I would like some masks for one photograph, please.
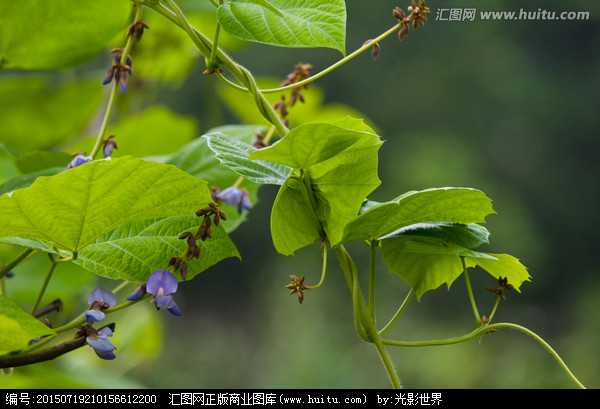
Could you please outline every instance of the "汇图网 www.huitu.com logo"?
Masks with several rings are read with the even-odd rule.
[[[525,10],[521,8],[519,11],[479,11],[479,19],[484,20],[588,20],[590,12],[585,11],[551,11],[539,9],[532,11]],[[478,17],[477,9],[473,8],[437,8],[435,21],[473,21]]]

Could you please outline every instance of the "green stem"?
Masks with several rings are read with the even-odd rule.
[[[499,304],[501,298],[499,294],[496,298],[496,300],[492,310],[489,317],[488,316],[487,322],[491,322],[492,319]]]
[[[236,63],[218,47],[214,47],[216,58],[216,64],[226,66],[240,82],[245,85],[246,89],[253,95],[257,107],[263,116],[276,127],[281,137],[284,137],[289,131],[275,111],[259,89],[254,79],[248,70]],[[192,40],[204,56],[208,58],[213,52],[213,42],[192,26],[187,20],[182,12],[173,0],[164,0],[168,7],[166,7],[160,3],[142,3],[156,11],[184,30]]]
[[[310,177],[310,173],[308,169],[300,169],[300,189],[305,201],[307,205],[311,210],[310,212],[319,234],[321,238],[326,238],[324,230],[321,223],[316,214],[316,201],[313,194],[311,178]]]
[[[376,255],[378,245],[378,241],[374,239],[370,241],[370,250],[369,289],[368,306],[370,318],[375,322],[375,293],[376,271]]]
[[[462,265],[463,269],[463,273],[465,277],[466,285],[471,305],[475,316],[476,322],[478,327],[482,325],[481,319],[479,314],[473,294],[466,265],[464,259],[464,257],[460,256],[460,258]]]
[[[13,268],[19,264],[29,256],[34,250],[32,249],[26,249],[18,256],[11,262],[0,269],[0,279],[10,272]]]
[[[219,22],[217,20],[215,32],[214,39],[209,60],[210,66],[207,68],[218,68],[217,63],[216,57],[218,46],[218,42],[220,33],[220,29],[221,27]]]
[[[41,288],[37,298],[33,306],[31,311],[31,315],[35,315],[35,313],[37,310],[42,299],[48,284],[58,263],[57,261],[53,261],[44,281]]]
[[[320,287],[323,283],[326,275],[327,263],[327,244],[328,243],[324,242],[323,249],[323,259],[322,272],[320,280],[318,284],[314,286],[310,286],[309,289],[316,289]]]
[[[119,87],[118,81],[113,81],[113,86],[110,92],[106,110],[96,141],[90,156],[94,159],[100,151],[105,141],[106,130],[113,110],[115,105],[116,97]],[[126,44],[122,52],[120,63],[125,64],[128,56],[130,53],[133,46],[134,36],[131,35],[127,37]],[[141,19],[143,7],[136,7],[136,13],[133,21],[135,22]],[[126,75],[128,74],[124,73],[122,74]]]
[[[451,338],[438,340],[409,342],[388,340],[383,339],[382,341],[385,345],[407,347],[416,347],[437,346],[455,344],[465,342],[479,337],[496,328],[510,328],[519,330],[529,335],[541,344],[557,361],[561,367],[570,378],[580,389],[585,389],[585,387],[575,376],[569,369],[564,362],[556,352],[549,344],[536,334],[530,330],[522,326],[511,323],[499,323],[495,324],[491,324],[478,328],[471,332],[462,336]]]
[[[380,41],[399,30],[401,24],[397,24],[392,27],[368,43],[362,46],[350,54],[316,74],[304,80],[282,87],[267,89],[262,89],[260,90],[263,94],[278,93],[299,87],[313,82],[348,62],[373,46]],[[248,89],[226,80],[228,84],[237,89],[248,92]]]
[[[359,289],[357,270],[353,261],[343,245],[335,246],[336,253],[352,292],[353,300],[353,306],[355,314],[355,325],[360,336],[366,341],[374,344],[385,368],[392,384],[395,389],[401,389],[401,383],[391,360],[385,348],[383,341],[377,331],[374,323],[369,316]]]
[[[403,302],[395,314],[385,327],[380,331],[379,332],[380,335],[384,335],[395,323],[402,314],[408,305],[408,304],[413,297],[415,293],[413,288],[411,288],[409,292],[405,298]]]

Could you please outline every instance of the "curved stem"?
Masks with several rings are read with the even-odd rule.
[[[466,284],[469,297],[471,304],[475,317],[478,328],[482,325],[481,319],[476,305],[472,290],[466,265],[464,259],[464,257],[460,256],[459,255],[463,268],[463,273],[465,277]]]
[[[323,259],[322,272],[320,280],[318,284],[314,286],[310,286],[309,289],[316,289],[320,287],[323,283],[325,278],[327,266],[327,243],[325,242],[323,246]]]
[[[386,333],[395,323],[402,314],[408,305],[408,304],[413,297],[415,293],[413,288],[411,288],[409,292],[405,298],[403,302],[395,314],[385,327],[379,331],[379,334],[382,335]]]
[[[259,89],[252,75],[243,67],[235,62],[218,47],[214,47],[217,63],[223,65],[228,68],[253,96],[257,107],[263,116],[276,127],[281,137],[283,137],[288,133],[288,129]],[[187,20],[182,12],[173,0],[164,0],[168,7],[166,7],[160,3],[143,3],[161,14],[185,31],[205,57],[210,56],[213,52],[213,43],[205,36],[193,27]]]
[[[1,279],[7,274],[16,266],[22,262],[24,260],[35,250],[31,249],[26,249],[10,263],[4,266],[0,269],[0,279]]]
[[[401,388],[401,383],[391,360],[385,348],[383,341],[379,335],[372,320],[370,318],[359,289],[357,271],[354,262],[343,245],[334,247],[350,288],[352,292],[355,324],[357,331],[363,340],[373,343],[377,350],[387,372],[393,387],[397,389]]]
[[[382,341],[385,345],[405,347],[416,347],[437,346],[455,344],[465,342],[479,337],[496,328],[510,328],[519,330],[529,335],[537,341],[554,357],[565,372],[578,387],[585,389],[585,386],[576,378],[553,348],[545,341],[531,330],[519,325],[511,323],[498,323],[487,325],[480,327],[469,333],[462,336],[452,338],[427,341],[414,341],[410,342],[390,340],[383,339]]]
[[[44,281],[41,288],[37,298],[33,306],[31,311],[31,315],[35,315],[36,312],[42,299],[48,284],[58,263],[57,261],[53,261]]]

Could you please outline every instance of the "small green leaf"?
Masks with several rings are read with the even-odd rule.
[[[78,251],[123,223],[154,218],[192,214],[212,200],[206,183],[181,171],[175,167],[130,157],[94,161],[49,177],[40,177],[31,186],[0,196],[0,237],[18,237],[41,240],[48,245],[73,252]]]
[[[46,335],[52,335],[56,332],[27,313],[17,304],[3,295],[0,295],[0,328],[3,328],[0,332],[0,351],[5,352],[18,350],[27,346],[30,341],[38,337]]]
[[[484,222],[487,215],[494,213],[490,199],[482,192],[476,189],[447,187],[408,192],[389,202],[381,203],[367,201],[362,205],[361,213],[348,223],[344,230],[343,242],[378,239],[394,232],[404,227],[423,222],[441,222],[466,224]]]
[[[238,174],[255,183],[262,184],[269,184],[282,185],[290,173],[291,168],[275,163],[263,160],[250,161],[248,157],[256,148],[238,138],[226,134],[220,131],[206,133],[203,137],[207,139],[208,145],[215,154],[217,159],[224,165]]]
[[[168,269],[167,263],[171,256],[180,256],[188,245],[186,241],[178,238],[184,231],[196,232],[202,220],[196,216],[185,216],[135,222],[122,225],[113,231],[104,235],[91,244],[80,251],[75,262],[90,271],[98,275],[114,279],[123,279],[142,283],[154,271],[161,269]],[[201,246],[201,255],[199,259],[188,260],[187,278],[188,280],[225,258],[240,256],[235,246],[221,225],[217,227],[213,226],[213,237],[203,242],[198,240],[197,244]]]
[[[0,65],[10,68],[37,69],[54,69],[78,65],[91,59],[102,49],[120,32],[124,34],[131,9],[131,2],[119,0],[55,0],[49,1],[26,0],[0,2]]]
[[[365,197],[380,184],[377,174],[377,152],[382,143],[378,136],[373,133],[344,128],[333,124],[323,124],[313,123],[299,126],[291,130],[286,137],[269,147],[252,152],[249,157],[251,160],[262,159],[282,164],[295,169],[289,179],[303,178],[293,182],[286,182],[278,194],[271,217],[271,228],[275,247],[282,254],[290,254],[309,243],[309,237],[313,240],[320,238],[318,233],[322,227],[332,245],[338,244],[345,224],[357,214]],[[308,183],[315,203],[308,203],[304,192]]]
[[[326,47],[336,49],[345,55],[346,9],[344,0],[333,0],[325,2],[318,0],[271,0],[271,4],[280,11],[280,15],[269,11],[252,0],[239,0],[226,2],[217,9],[217,17],[224,30],[233,36],[244,40],[285,47]]]

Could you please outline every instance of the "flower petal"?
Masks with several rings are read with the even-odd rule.
[[[89,323],[89,324],[93,324],[104,319],[105,317],[105,313],[101,311],[97,310],[89,310],[85,313],[83,321]]]
[[[114,307],[117,303],[117,298],[113,292],[103,287],[99,286],[92,291],[88,297],[87,301],[90,306],[94,301],[98,301],[107,303],[110,307]]]
[[[156,296],[162,296],[169,295],[176,292],[178,285],[177,279],[175,277],[171,272],[164,270],[158,270],[151,274],[148,278],[146,285],[146,291]]]

